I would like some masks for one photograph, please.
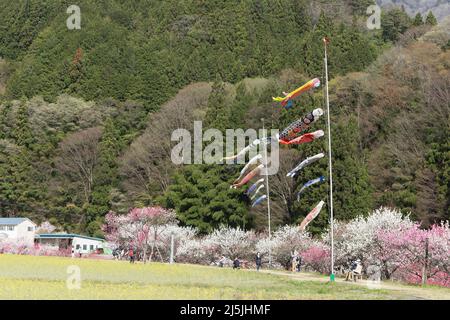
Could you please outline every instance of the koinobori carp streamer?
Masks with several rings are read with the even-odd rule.
[[[299,201],[300,195],[305,189],[315,184],[320,183],[325,181],[325,177],[323,176],[321,176],[321,177],[311,180],[304,184],[297,194],[297,201]]]
[[[251,159],[249,161],[244,167],[241,171],[239,176],[235,181],[235,182],[240,180],[251,166],[261,161],[262,157],[263,156],[259,154],[257,155]]]
[[[253,178],[258,175],[260,175],[262,170],[264,167],[264,165],[262,164],[260,165],[254,169],[248,174],[239,182],[232,185],[231,188],[239,188],[246,184],[247,183]]]
[[[316,155],[315,155],[304,160],[300,163],[285,176],[290,177],[294,177],[297,173],[298,171],[311,164],[319,160],[325,156],[324,153],[320,153]]]
[[[229,157],[225,157],[221,160],[234,160],[238,158],[239,157],[243,156],[250,150],[258,146],[261,142],[259,139],[256,139],[250,144],[235,155]]]
[[[257,186],[264,182],[264,178],[261,178],[248,189],[246,194],[247,194],[248,197],[252,192],[253,194],[253,191],[259,187]]]
[[[296,121],[291,124],[286,128],[282,132],[279,136],[280,141],[288,142],[292,140],[297,137],[299,133],[309,128],[309,126],[320,118],[324,114],[323,109],[319,108],[314,110],[303,118]]]
[[[258,194],[263,187],[264,189],[264,185],[260,185],[253,195],[252,195],[250,199],[253,200]]]
[[[307,133],[301,136],[289,141],[280,140],[280,144],[287,145],[298,145],[311,142],[325,135],[323,130],[319,130],[311,133]]]
[[[267,195],[263,195],[257,199],[252,205],[252,207],[254,207],[263,202],[263,201],[267,199]]]
[[[302,222],[301,221],[300,228],[301,230],[305,230],[306,226],[315,218],[317,217],[321,210],[324,204],[324,201],[320,201],[316,207],[308,214]]]
[[[292,100],[298,96],[309,90],[313,88],[316,88],[320,86],[320,79],[316,78],[307,82],[307,83],[293,91],[289,93],[285,94],[285,97],[273,97],[273,101],[280,102],[283,107],[287,108],[291,108],[292,106]]]

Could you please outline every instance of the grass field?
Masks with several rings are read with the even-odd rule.
[[[235,270],[201,266],[176,264],[172,265],[157,263],[132,265],[126,262],[52,257],[41,257],[10,255],[0,255],[0,299],[400,299],[408,297],[394,290],[372,289],[359,285],[352,285],[341,283],[330,284],[325,281],[326,277],[299,280],[285,275],[272,274],[245,270]],[[70,265],[78,266],[81,273],[81,288],[69,290],[65,282],[69,275],[67,271]]]

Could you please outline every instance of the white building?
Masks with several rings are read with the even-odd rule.
[[[19,242],[29,245],[31,245],[34,243],[36,224],[27,218],[0,218],[0,240]]]
[[[57,233],[48,233],[36,234],[37,225],[27,218],[0,218],[0,241],[7,241],[30,246],[40,244],[53,246],[62,249],[72,250],[76,253],[87,254],[107,250],[104,239],[75,234]]]
[[[36,234],[35,239],[35,243],[38,244],[47,245],[57,247],[60,249],[73,249],[76,253],[80,253],[84,254],[93,253],[99,250],[102,251],[105,249],[104,246],[105,241],[103,239],[75,234]]]

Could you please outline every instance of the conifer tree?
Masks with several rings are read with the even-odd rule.
[[[420,13],[420,12],[416,14],[413,21],[413,25],[416,26],[420,26],[424,24],[422,15]]]
[[[426,19],[425,23],[429,25],[434,26],[438,24],[437,20],[432,11],[430,11],[427,16]]]

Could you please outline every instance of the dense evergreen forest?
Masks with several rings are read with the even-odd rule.
[[[228,188],[242,167],[222,165],[175,166],[170,160],[171,134],[175,128],[191,128],[194,120],[203,120],[203,128],[260,128],[263,116],[270,128],[281,128],[315,108],[323,106],[323,92],[318,90],[299,99],[291,111],[281,110],[271,98],[314,77],[323,78],[323,36],[331,38],[329,57],[335,185],[335,216],[341,220],[350,219],[380,205],[396,206],[426,225],[449,217],[449,159],[450,43],[442,29],[450,26],[445,23],[438,25],[433,15],[409,17],[402,9],[383,10],[380,30],[367,30],[365,10],[372,0],[311,1],[307,0],[254,0],[234,1],[212,0],[132,0],[78,0],[82,18],[80,31],[66,28],[67,9],[72,2],[63,0],[6,0],[0,2],[0,216],[26,216],[38,221],[49,220],[67,230],[100,236],[104,215],[109,211],[126,212],[132,207],[158,204],[175,209],[182,224],[195,226],[205,233],[223,224],[260,229],[266,226],[264,208],[250,210],[250,200],[240,191]],[[272,180],[274,224],[295,223],[301,220],[318,201],[327,199],[327,184],[312,188],[297,202],[295,192],[301,183],[327,173],[326,160],[305,170],[294,181],[285,175],[301,159],[327,149],[324,139],[317,143],[281,150],[281,170]],[[319,232],[327,226],[327,214],[321,214],[311,225],[312,232]],[[323,120],[314,129],[326,128]]]

